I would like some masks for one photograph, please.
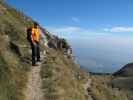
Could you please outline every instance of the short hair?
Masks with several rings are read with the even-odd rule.
[[[32,23],[35,25],[33,26],[38,26],[40,25],[36,22]]]

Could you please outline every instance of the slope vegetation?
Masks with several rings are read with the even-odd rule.
[[[26,48],[21,48],[22,45],[26,44],[25,40],[24,39],[26,35],[24,34],[25,30],[25,27],[29,24],[23,15],[23,14],[10,7],[6,4],[1,1],[0,2],[0,41],[1,39],[0,46],[0,100],[22,100],[24,99],[23,92],[22,92],[25,87],[25,86],[27,79],[26,74],[30,68],[30,65],[23,59],[27,56],[24,55],[28,55],[28,49]]]
[[[34,87],[34,82],[36,86],[39,77],[36,73],[36,68],[33,68],[30,63],[31,62],[29,50],[30,48],[28,43],[26,39],[26,28],[30,26],[32,23],[32,19],[26,16],[22,13],[13,8],[6,4],[1,1],[0,2],[0,41],[1,39],[0,46],[0,96],[0,100],[25,100],[26,98],[30,98],[30,93],[31,91],[35,93],[36,92],[33,87]],[[37,73],[40,73],[42,80],[43,87],[41,87],[43,90],[44,94],[44,98],[47,100],[53,100],[57,99],[63,100],[61,99],[68,100],[86,100],[86,98],[84,88],[82,83],[84,83],[84,81],[85,77],[80,80],[79,81],[78,76],[79,78],[81,73],[79,67],[78,67],[74,64],[72,60],[70,61],[66,58],[64,57],[63,50],[58,50],[56,42],[58,42],[59,37],[52,36],[50,40],[51,41],[50,45],[55,49],[49,49],[48,52],[49,52],[46,59],[41,61],[48,63],[43,64],[40,66],[41,70],[37,71]],[[30,88],[29,84],[31,84],[31,90],[27,88]],[[33,83],[32,84],[31,80],[34,79]],[[29,90],[29,94],[25,92]],[[45,31],[45,29],[42,30]],[[35,73],[36,75],[34,76]]]
[[[132,76],[124,77],[122,76],[110,76],[112,75],[107,76],[91,75],[80,69],[79,65],[75,64],[72,58],[65,54],[64,55],[65,48],[59,48],[63,45],[59,42],[61,42],[66,45],[69,46],[66,41],[57,37],[52,35],[48,31],[49,41],[49,48],[42,46],[41,50],[41,54],[42,54],[46,51],[45,57],[41,55],[42,61],[41,65],[36,67],[31,67],[31,59],[30,48],[28,43],[26,39],[26,28],[32,25],[33,21],[30,17],[25,16],[22,12],[16,10],[3,2],[3,0],[0,0],[0,41],[1,39],[0,46],[0,100],[57,100],[128,100],[127,97],[129,97],[129,100],[132,100],[132,88],[130,89],[123,86],[128,86],[129,81],[123,81],[125,78],[131,81]],[[129,92],[126,94],[124,94],[124,90]],[[46,32],[46,30],[42,28],[43,32]],[[121,78],[122,77],[121,81],[119,81]]]

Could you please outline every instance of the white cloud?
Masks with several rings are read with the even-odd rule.
[[[72,17],[72,21],[77,22],[75,23],[80,22],[79,18],[75,17]]]
[[[88,29],[85,28],[73,26],[66,26],[62,27],[64,26],[60,27],[53,27],[49,26],[51,27],[46,27],[50,32],[54,34],[60,36],[58,37],[62,37],[67,38],[65,37],[70,38],[87,38],[93,36],[102,36],[109,35],[109,34],[97,32],[91,30],[87,28]]]
[[[68,26],[66,27],[48,27],[48,28],[51,32],[58,33],[66,33],[66,34],[78,32],[82,29],[80,27]]]
[[[104,31],[109,32],[133,32],[133,27],[115,27],[111,28],[105,28]]]
[[[70,26],[65,26],[63,27],[46,27],[52,34],[57,35],[60,37],[66,38],[67,37],[76,37],[76,33],[77,35],[82,29],[80,27]]]

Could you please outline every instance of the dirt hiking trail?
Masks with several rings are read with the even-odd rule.
[[[32,67],[31,71],[28,73],[28,78],[27,87],[25,92],[25,96],[26,96],[25,100],[43,100],[43,93],[41,87],[42,89],[42,82],[40,74],[41,66],[41,65],[37,66]]]

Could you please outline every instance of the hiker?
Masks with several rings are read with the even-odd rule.
[[[32,28],[28,28],[27,31],[27,38],[31,46],[32,52],[32,65],[35,66],[37,65],[38,62],[39,64],[40,60],[40,41],[41,35],[42,37],[41,30],[40,31],[39,27],[38,23],[34,22],[34,24]],[[44,39],[44,36],[43,37]]]

